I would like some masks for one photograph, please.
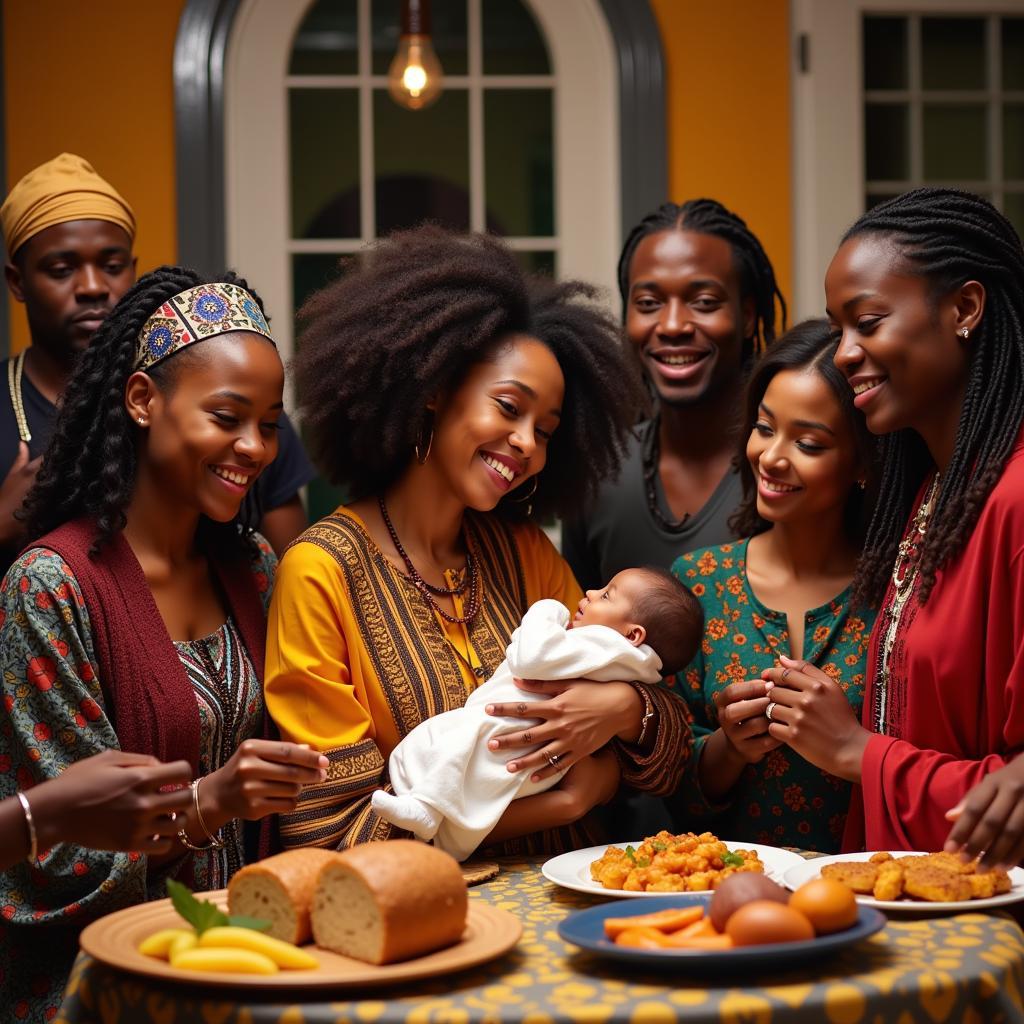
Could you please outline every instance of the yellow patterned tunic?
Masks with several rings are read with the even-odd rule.
[[[285,555],[279,566],[269,621],[265,683],[267,705],[284,738],[324,751],[331,763],[326,783],[305,790],[297,811],[281,818],[282,839],[287,846],[345,846],[395,835],[394,828],[371,811],[370,794],[388,783],[387,759],[398,742],[425,718],[463,705],[469,693],[499,667],[514,629],[532,602],[551,597],[573,608],[582,595],[570,569],[543,533],[533,525],[510,526],[494,516],[467,514],[466,536],[482,578],[483,603],[470,625],[447,623],[430,608],[412,582],[383,555],[356,514],[343,507],[305,532]],[[652,750],[618,747],[625,780],[640,788],[669,790],[690,750],[683,702],[668,694],[658,696],[659,726]],[[511,845],[515,849],[558,849],[589,844],[592,838],[578,828]]]

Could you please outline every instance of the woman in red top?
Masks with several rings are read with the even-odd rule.
[[[1024,250],[1014,228],[987,200],[961,191],[920,188],[869,210],[848,232],[826,274],[828,314],[841,341],[834,361],[847,376],[870,430],[881,437],[882,491],[856,577],[859,596],[882,602],[871,645],[862,724],[856,721],[841,690],[819,671],[789,659],[765,674],[774,704],[770,732],[815,764],[861,786],[855,790],[844,843],[846,849],[941,850],[950,827],[946,814],[974,785],[1024,749],[1024,398]]]

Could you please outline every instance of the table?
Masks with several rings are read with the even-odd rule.
[[[912,919],[893,918],[881,933],[810,970],[702,981],[679,980],[670,973],[633,973],[629,968],[590,958],[563,944],[556,932],[557,923],[571,911],[599,902],[595,898],[561,889],[542,878],[539,860],[506,860],[497,879],[471,890],[471,896],[515,913],[525,926],[518,948],[497,961],[447,978],[416,982],[387,991],[339,992],[339,1001],[298,1003],[240,993],[203,995],[182,986],[161,985],[107,968],[80,955],[57,1021],[69,1024],[448,1024],[669,1024],[679,1021],[725,1024],[850,1024],[857,1022],[968,1022],[1024,1020],[1024,933],[1009,915],[975,913]]]

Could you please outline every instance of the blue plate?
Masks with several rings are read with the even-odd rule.
[[[855,944],[881,930],[888,921],[883,914],[871,907],[858,906],[858,921],[847,930],[806,941],[741,947],[720,951],[686,950],[643,950],[616,945],[605,936],[604,922],[607,918],[639,916],[665,909],[709,904],[711,896],[707,894],[678,894],[638,901],[629,898],[571,913],[558,925],[558,933],[563,940],[594,954],[645,966],[685,971],[729,970],[745,965],[759,969],[782,967],[799,967]]]

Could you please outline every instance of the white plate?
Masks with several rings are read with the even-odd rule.
[[[964,901],[952,901],[934,902],[914,899],[888,900],[878,900],[870,896],[857,894],[856,898],[859,903],[887,911],[908,911],[912,912],[951,911],[966,912],[1008,904],[1024,900],[1024,869],[1014,868],[1009,871],[1012,887],[1010,892],[987,898]],[[821,867],[832,863],[869,860],[873,851],[822,857],[802,862],[785,871],[784,884],[792,891],[801,885],[820,876]],[[909,851],[890,851],[894,857],[921,856],[925,854]]]
[[[555,884],[580,892],[611,897],[663,897],[673,894],[662,891],[640,892],[606,888],[593,880],[590,873],[590,864],[602,856],[610,845],[640,847],[642,840],[601,845],[560,855],[545,862],[542,867],[543,876]],[[739,849],[755,851],[764,865],[766,876],[782,885],[785,873],[791,868],[804,863],[800,855],[775,847],[752,843],[724,840],[730,850]]]

